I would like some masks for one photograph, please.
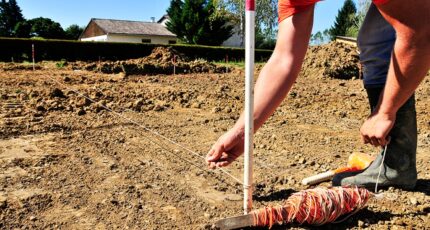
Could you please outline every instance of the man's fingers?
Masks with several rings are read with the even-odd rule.
[[[210,160],[209,162],[209,158],[211,158],[213,154],[214,151],[212,147],[209,152],[207,154],[205,159],[208,164],[209,164]]]
[[[215,169],[218,167],[224,167],[230,164],[229,160],[230,160],[229,156],[225,151],[224,153],[224,148],[221,146],[214,146],[209,152],[207,155],[206,160],[207,163],[209,168],[211,169]]]
[[[367,135],[361,134],[361,137],[364,144],[370,144],[376,147],[381,146],[387,146],[385,145],[389,144],[389,137],[388,139],[385,137],[374,137],[376,136],[371,137]]]
[[[216,167],[216,163],[214,162],[210,162],[208,165],[209,168],[211,169],[215,169]]]
[[[229,165],[231,163],[228,161],[219,161],[221,162],[217,162],[216,165],[218,167],[224,167]]]
[[[382,147],[387,145],[387,142],[384,136],[383,138],[379,138],[378,140],[381,147],[382,145]]]
[[[364,144],[366,144],[370,143],[370,139],[367,135],[363,135],[362,133],[361,137]]]
[[[376,147],[377,147],[381,144],[379,144],[379,140],[375,137],[371,137],[370,140],[371,144]]]
[[[211,162],[216,161],[221,157],[223,152],[224,152],[222,147],[214,146],[209,152],[207,155],[206,160],[207,162]]]
[[[212,162],[208,163],[208,168],[211,169],[216,169],[218,167],[223,167],[227,166],[232,162],[230,162],[227,160],[218,160],[220,161]]]

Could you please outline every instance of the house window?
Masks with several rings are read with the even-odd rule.
[[[177,43],[176,40],[169,40],[168,43],[171,44],[176,44]]]
[[[142,43],[151,43],[151,39],[142,39]]]

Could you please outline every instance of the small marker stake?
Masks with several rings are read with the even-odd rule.
[[[226,59],[225,57],[226,65],[226,73],[230,72],[229,71],[228,64],[229,63],[228,60],[228,54],[226,54]]]
[[[32,46],[32,59],[33,67],[33,71],[35,71],[35,47],[33,43]]]
[[[176,75],[176,55],[174,55],[173,58],[173,74]]]

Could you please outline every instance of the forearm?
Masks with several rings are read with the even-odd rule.
[[[430,45],[423,44],[413,47],[413,41],[407,41],[397,40],[392,57],[389,71],[387,76],[387,80],[383,96],[381,99],[378,112],[385,114],[390,114],[394,115],[398,110],[408,99],[414,92],[424,78],[430,66]]]
[[[387,77],[386,86],[377,111],[381,113],[394,115],[413,93],[425,76],[430,67],[430,27],[429,29],[430,17],[428,13],[430,10],[430,2],[424,1],[417,3],[411,4],[406,1],[396,0],[392,0],[387,4],[380,6],[379,9],[386,20],[393,26],[396,31],[397,36],[396,41],[392,55],[391,62]]]
[[[283,100],[293,85],[300,71],[303,60],[307,50],[312,27],[313,17],[313,6],[311,9],[286,19],[280,24],[279,28],[277,44],[273,54],[262,70],[256,83],[254,90],[254,126],[256,132],[263,124],[273,113]],[[235,129],[241,131],[244,127],[243,113],[236,123]]]

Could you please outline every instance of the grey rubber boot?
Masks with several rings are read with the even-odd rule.
[[[417,138],[417,127],[415,105],[415,99],[413,95],[399,110],[396,115],[396,120],[394,126],[389,135],[391,140],[388,146],[379,181],[378,187],[387,187],[391,186],[406,189],[414,189],[417,179],[416,160]],[[333,186],[348,185],[356,185],[365,187],[369,189],[374,189],[376,184],[380,166],[383,156],[383,150],[368,168],[360,172],[352,173],[342,173],[335,176],[332,181]],[[368,96],[372,111],[377,105],[382,88],[375,88],[371,89],[367,89]]]

